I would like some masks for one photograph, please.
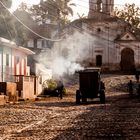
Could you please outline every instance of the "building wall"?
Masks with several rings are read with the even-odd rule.
[[[88,17],[91,18],[101,19],[107,17],[107,16],[112,14],[114,5],[114,0],[89,0],[89,13]]]
[[[65,29],[66,34],[66,39],[61,42],[62,41],[55,43],[55,48],[58,48],[57,52],[60,53],[60,56],[63,55],[64,48],[67,48],[67,44],[69,44],[69,49],[73,48],[70,46],[73,46],[74,50],[76,53],[77,58],[76,59],[78,63],[80,59],[81,61],[83,56],[82,54],[81,56],[81,50],[84,52],[82,53],[87,55],[85,56],[83,60],[85,59],[87,63],[91,64],[91,66],[96,66],[97,56],[101,56],[102,58],[102,67],[107,67],[112,70],[119,69],[120,69],[121,55],[122,50],[125,48],[131,48],[134,52],[134,63],[137,68],[140,64],[140,41],[133,37],[131,37],[131,33],[129,39],[122,37],[123,34],[127,32],[128,24],[125,22],[119,19],[110,17],[110,18],[105,20],[99,21],[97,21],[93,19],[87,19],[82,21],[82,26],[80,27],[76,27],[72,25]],[[77,32],[77,28],[79,33],[75,35],[75,32]],[[71,33],[73,34],[69,34],[69,31],[73,32]],[[122,41],[117,40],[122,38]],[[89,38],[88,36],[90,36],[90,40]],[[82,46],[84,49],[82,50]],[[80,56],[79,58],[77,57]]]
[[[120,36],[127,31],[129,31],[128,27],[129,27],[127,23],[124,21],[117,19],[115,22],[115,16],[113,19],[111,16],[113,12],[114,4],[114,0],[89,0],[89,13],[88,18],[91,18],[89,23],[88,21],[86,25],[87,26],[84,25],[88,31],[95,37],[92,38],[96,38],[96,42],[94,44],[95,51],[93,57],[94,55],[94,61],[96,55],[102,55],[103,59],[103,65],[105,65],[111,68],[113,67],[120,68],[121,56],[122,51],[126,48],[130,48],[134,54],[134,62],[135,68],[139,67],[140,65],[140,58],[139,54],[140,50],[140,41],[138,40],[139,38],[132,37],[132,39],[131,41],[126,39],[123,40],[123,42],[117,41]],[[102,54],[100,50],[102,49]],[[133,33],[135,34],[134,36],[137,34]],[[100,28],[100,32],[99,30]]]
[[[5,81],[12,81],[12,58],[11,60],[12,56],[12,49],[7,47],[3,46],[2,59],[3,63],[2,61],[2,76],[3,74],[2,80]]]
[[[5,45],[0,45],[0,81],[7,82],[12,81],[14,80],[13,75],[25,75],[30,74],[29,69],[27,66],[27,54],[26,54],[23,52],[15,48],[9,47]]]
[[[23,91],[22,98],[25,99],[34,99],[36,97],[34,89],[34,78],[32,77],[24,77],[23,80]]]
[[[2,57],[3,53],[3,50],[0,46],[0,81],[2,81],[3,77],[2,72],[3,74],[2,69],[3,61]]]
[[[14,61],[13,66],[13,74],[16,75],[27,75],[27,55],[26,54],[21,52],[17,50],[14,50],[12,51],[13,55],[13,63]]]
[[[134,49],[135,58],[135,62],[138,63],[139,63],[138,58],[138,47],[135,46],[139,46],[139,42],[137,40],[132,43],[129,42],[131,41],[127,41],[124,43],[120,44],[119,42],[115,42],[115,41],[119,35],[120,37],[126,30],[127,24],[118,20],[119,21],[100,21],[96,22],[92,21],[86,23],[88,24],[82,24],[85,26],[81,27],[87,30],[93,37],[94,43],[91,44],[93,52],[92,51],[93,57],[93,58],[95,64],[97,54],[102,56],[102,59],[103,65],[109,66],[110,65],[118,65],[120,62],[121,57],[121,53],[122,49],[126,47],[130,47],[133,51]],[[120,46],[122,46],[121,49],[119,51]]]

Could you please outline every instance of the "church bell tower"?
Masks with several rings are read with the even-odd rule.
[[[113,11],[114,4],[114,0],[89,0],[89,9],[88,18],[92,18],[100,16],[101,15],[105,15],[103,16],[105,19],[106,15],[107,17],[111,15],[112,15]]]

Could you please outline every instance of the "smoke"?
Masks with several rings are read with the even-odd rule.
[[[66,36],[68,37],[67,38],[62,40],[63,41],[57,42],[55,43],[53,48],[50,49],[48,48],[39,54],[39,55],[36,59],[40,64],[44,65],[44,68],[53,70],[52,71],[53,77],[63,77],[64,74],[70,75],[74,74],[76,70],[77,71],[83,69],[83,68],[80,64],[82,61],[89,58],[89,52],[91,51],[89,48],[89,42],[91,45],[91,40],[93,43],[93,37],[86,33],[82,33],[77,31],[74,34]],[[39,70],[39,67],[38,68]]]

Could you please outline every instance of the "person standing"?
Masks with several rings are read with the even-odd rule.
[[[128,91],[131,96],[133,93],[133,83],[131,79],[128,83]]]
[[[137,90],[137,94],[140,98],[140,85],[139,83]]]
[[[135,75],[137,83],[139,82],[139,73],[137,71]]]

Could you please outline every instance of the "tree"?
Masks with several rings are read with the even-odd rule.
[[[22,46],[26,45],[26,42],[29,36],[29,30],[24,27],[24,25],[30,26],[29,27],[29,28],[33,28],[31,27],[34,26],[33,21],[30,14],[26,11],[27,9],[27,5],[24,3],[22,3],[16,11],[12,14],[8,11],[8,8],[10,8],[11,2],[11,0],[1,0],[0,7],[1,5],[0,14],[0,36],[15,42],[18,44],[16,45],[22,45]]]
[[[62,21],[62,25],[64,25],[70,22],[69,19],[70,14],[72,17],[73,15],[73,11],[71,7],[73,6],[77,6],[73,3],[69,3],[72,1],[70,0],[56,0],[56,5],[57,3],[60,18],[61,19],[60,22]]]
[[[10,40],[13,40],[14,28],[14,24],[13,24],[11,19],[13,18],[11,16],[7,9],[11,7],[12,1],[13,0],[0,0],[0,36],[4,37]]]
[[[71,7],[75,5],[74,3],[69,3],[72,1],[70,0],[49,0],[45,1],[41,0],[39,5],[33,5],[30,10],[33,15],[35,19],[38,23],[40,22],[41,24],[48,23],[48,22],[52,24],[59,24],[61,26],[65,25],[65,23],[66,25],[68,21],[69,23],[68,16],[72,15],[73,17],[73,11]]]
[[[33,19],[28,11],[28,8],[26,3],[21,3],[21,4],[18,8],[13,14],[15,15],[12,20],[16,28],[15,29],[15,40],[18,45],[20,45],[25,46],[28,39],[31,34],[31,31],[29,31],[29,29],[32,30],[34,30],[33,27],[34,29],[36,25]]]
[[[5,7],[3,5],[5,5],[7,8],[10,8],[12,4],[12,0],[0,0],[1,3],[0,3],[0,11],[5,11],[6,10]],[[2,5],[2,4],[4,4]]]
[[[13,38],[14,29],[14,25],[12,23],[11,18],[9,14],[5,14],[1,13],[0,16],[0,36],[3,37],[8,38],[6,39],[12,40]]]
[[[87,15],[86,17],[84,13],[80,15],[78,12],[77,15],[79,19],[83,19],[87,18]]]
[[[17,9],[14,13],[14,15],[18,18],[13,17],[13,18],[12,20],[15,26],[13,27],[17,27],[15,29],[15,34],[14,38],[15,42],[19,45],[25,46],[28,39],[28,35],[29,33],[28,28],[27,30],[25,26],[29,26],[27,27],[31,28],[31,24],[33,19],[31,19],[31,18],[27,12],[23,10],[19,9]]]
[[[139,28],[140,26],[140,9],[138,6],[137,8],[135,4],[125,4],[125,5],[124,9],[120,10],[117,8],[116,8],[114,13],[115,15],[116,16],[123,19],[131,24],[132,28],[134,29],[135,28]]]

